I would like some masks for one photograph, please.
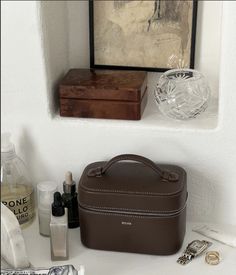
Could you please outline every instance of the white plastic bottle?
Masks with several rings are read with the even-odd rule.
[[[29,225],[32,221],[34,217],[35,213],[34,198],[34,190],[30,179],[25,165],[23,161],[16,155],[14,144],[10,142],[10,133],[6,133],[2,135],[1,146],[1,202],[5,205],[14,213],[18,220],[20,225],[24,226]]]
[[[37,190],[38,206],[38,210],[39,230],[40,234],[44,236],[50,236],[50,231],[51,211],[51,207],[53,200],[54,193],[57,191],[58,187],[56,183],[52,181],[44,181],[46,182],[41,182],[37,184]]]
[[[53,261],[60,260],[67,260],[68,258],[68,224],[67,209],[65,209],[62,203],[62,197],[60,193],[55,191],[54,196],[54,200],[52,204],[52,212],[50,226],[50,234],[51,254],[51,258]]]

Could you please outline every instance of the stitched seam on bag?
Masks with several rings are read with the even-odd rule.
[[[163,196],[170,196],[168,195],[176,196],[184,189],[186,181],[182,181],[180,184],[180,188],[175,192],[165,193],[166,194],[160,193],[147,192],[143,192],[127,191],[119,190],[111,189],[113,190],[99,189],[89,188],[84,185],[82,179],[86,176],[90,165],[88,165],[84,170],[82,174],[81,178],[79,182],[79,185],[85,189],[85,190],[98,192],[98,191],[106,193],[120,193],[129,194],[146,195]],[[186,179],[186,173],[184,173],[183,176],[183,180],[185,179]],[[93,164],[104,163],[102,162],[97,162]]]
[[[89,188],[85,186],[82,182],[80,182],[80,186],[84,188],[86,190],[96,192],[101,191],[99,192],[110,193],[121,193],[125,195],[128,194],[146,195],[163,196],[169,196],[169,195],[173,196],[177,196],[183,190],[184,186],[184,185],[182,182],[181,187],[178,191],[170,193],[164,193],[166,194],[161,193],[145,192],[126,191],[120,190],[110,189],[112,190],[103,189],[99,189]]]
[[[179,216],[179,214],[182,212],[168,216],[148,216],[134,215],[130,214],[132,215],[124,214],[112,213],[98,212],[97,212],[89,210],[82,209],[82,211],[87,212],[98,215],[116,216],[120,216],[132,218],[138,218],[143,219],[150,218],[148,219],[153,218],[173,218]],[[185,209],[184,207],[183,211]]]
[[[176,210],[171,210],[167,211],[163,210],[152,210],[146,209],[148,210],[142,210],[134,208],[130,209],[131,208],[116,208],[101,206],[92,206],[87,204],[81,203],[80,204],[82,207],[102,209],[115,210],[119,210],[130,211],[134,210],[135,211],[139,211],[144,213],[146,212],[150,212],[155,213],[155,211],[159,213],[166,213],[177,212],[183,209],[184,208],[180,208]]]

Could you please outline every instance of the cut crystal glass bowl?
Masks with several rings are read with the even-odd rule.
[[[199,72],[195,70],[187,69],[173,69],[165,72],[160,78],[155,89],[154,93],[156,102],[158,105],[161,112],[165,115],[171,118],[182,120],[192,119],[196,117],[203,112],[207,108],[210,95],[210,90],[205,77]]]

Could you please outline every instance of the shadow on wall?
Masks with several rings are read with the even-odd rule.
[[[224,195],[218,189],[216,184],[208,178],[200,171],[195,170],[191,168],[187,168],[188,186],[187,185],[188,191],[187,214],[187,219],[191,221],[209,222],[209,221],[213,222],[217,222],[224,219],[218,208],[217,204],[224,199],[227,199],[222,197]]]
[[[29,131],[25,128],[22,128],[22,133],[19,139],[19,145],[22,157],[24,160],[27,166],[30,178],[31,178],[34,182],[36,178],[38,181],[42,181],[46,179],[50,179],[50,173],[44,161],[40,158],[40,154],[38,150],[37,149],[37,144],[34,143]]]
[[[172,138],[165,137],[163,138],[159,137],[158,139],[155,139],[155,148],[147,147],[139,147],[140,151],[137,153],[147,157],[158,163],[169,163],[183,167],[186,171],[187,175],[187,188],[188,192],[187,209],[187,220],[197,222],[219,222],[225,220],[225,211],[229,197],[228,197],[230,190],[226,189],[226,185],[223,193],[221,184],[219,183],[224,182],[224,175],[220,175],[220,172],[214,171],[211,165],[210,159],[206,160],[206,155],[200,152],[196,153],[190,149],[195,146],[195,142],[189,143],[190,147],[184,145],[177,139],[173,142]],[[149,140],[146,139],[146,144],[153,144],[152,138]]]
[[[40,1],[38,2],[40,13],[41,24],[42,32],[42,45],[44,53],[44,58],[47,81],[47,86],[48,110],[49,114],[53,117],[58,113],[59,107],[58,83],[61,78],[65,75],[69,68],[68,26],[67,13],[67,5],[66,1]]]

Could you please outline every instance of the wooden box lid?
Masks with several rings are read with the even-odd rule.
[[[87,99],[113,100],[126,101],[141,101],[142,97],[146,90],[147,82],[146,72],[140,71],[126,71],[104,70],[82,69],[71,69],[65,76],[59,84],[59,90],[60,98]]]

